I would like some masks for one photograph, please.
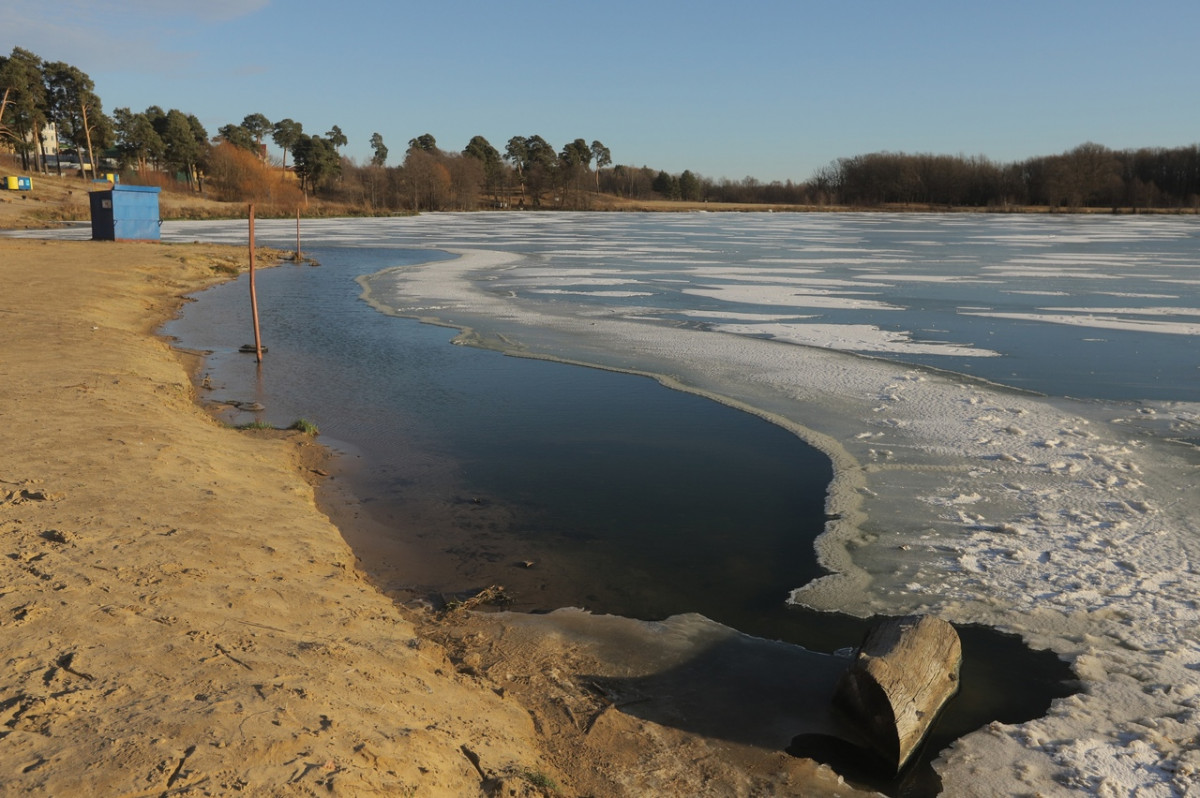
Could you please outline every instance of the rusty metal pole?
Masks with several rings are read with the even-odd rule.
[[[261,364],[263,360],[257,302],[255,275],[255,210],[252,203],[249,207],[249,285],[255,344],[256,361]]]

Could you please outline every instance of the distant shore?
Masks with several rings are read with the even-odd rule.
[[[856,206],[689,202],[669,200],[634,200],[596,193],[591,198],[591,212],[685,213],[690,212],[736,213],[919,213],[1130,215],[1137,214],[1200,215],[1200,208],[1051,208],[1044,206],[1011,206],[989,207],[950,206],[915,203]],[[76,178],[34,175],[33,189],[29,192],[0,190],[0,229],[51,229],[67,222],[90,221],[90,209],[87,197],[94,184]],[[195,193],[164,190],[160,200],[162,219],[172,221],[247,218],[247,202],[219,202]],[[398,215],[393,212],[377,212],[367,208],[314,199],[299,211],[302,218],[356,217],[378,215]],[[296,209],[260,205],[256,212],[260,217],[289,218],[295,215]],[[484,208],[479,213],[563,212],[551,206],[510,208],[499,210]]]

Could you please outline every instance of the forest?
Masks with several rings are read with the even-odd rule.
[[[0,56],[0,150],[12,153],[23,171],[55,174],[117,172],[123,182],[196,192],[220,200],[261,203],[266,211],[289,212],[316,199],[362,213],[492,209],[587,209],[621,207],[620,202],[752,204],[802,208],[872,208],[1021,210],[1197,210],[1200,206],[1200,145],[1114,150],[1089,141],[1063,153],[1002,164],[981,156],[880,152],[840,158],[800,182],[714,179],[685,170],[677,175],[646,166],[616,164],[603,142],[578,138],[558,148],[539,135],[513,135],[500,151],[482,136],[475,136],[460,149],[443,149],[429,132],[408,140],[399,163],[388,162],[392,154],[378,131],[370,138],[371,158],[362,164],[340,153],[349,142],[338,126],[316,135],[291,118],[273,121],[255,112],[210,134],[193,113],[153,106],[138,112],[122,106],[107,114],[91,80],[81,69],[62,62],[49,62],[17,46],[9,56]],[[277,147],[278,157],[268,152],[268,140]]]

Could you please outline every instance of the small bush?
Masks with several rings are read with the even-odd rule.
[[[221,201],[256,202],[263,206],[260,212],[264,215],[277,215],[292,211],[303,202],[303,194],[292,176],[269,166],[252,153],[225,142],[214,147],[210,154],[207,172],[210,184]]]

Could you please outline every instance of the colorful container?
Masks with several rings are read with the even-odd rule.
[[[93,240],[160,240],[159,187],[144,186],[113,185],[111,189],[90,192],[91,215]]]
[[[32,190],[31,178],[26,176],[10,176],[5,178],[5,187],[10,190],[17,190],[28,191]]]

